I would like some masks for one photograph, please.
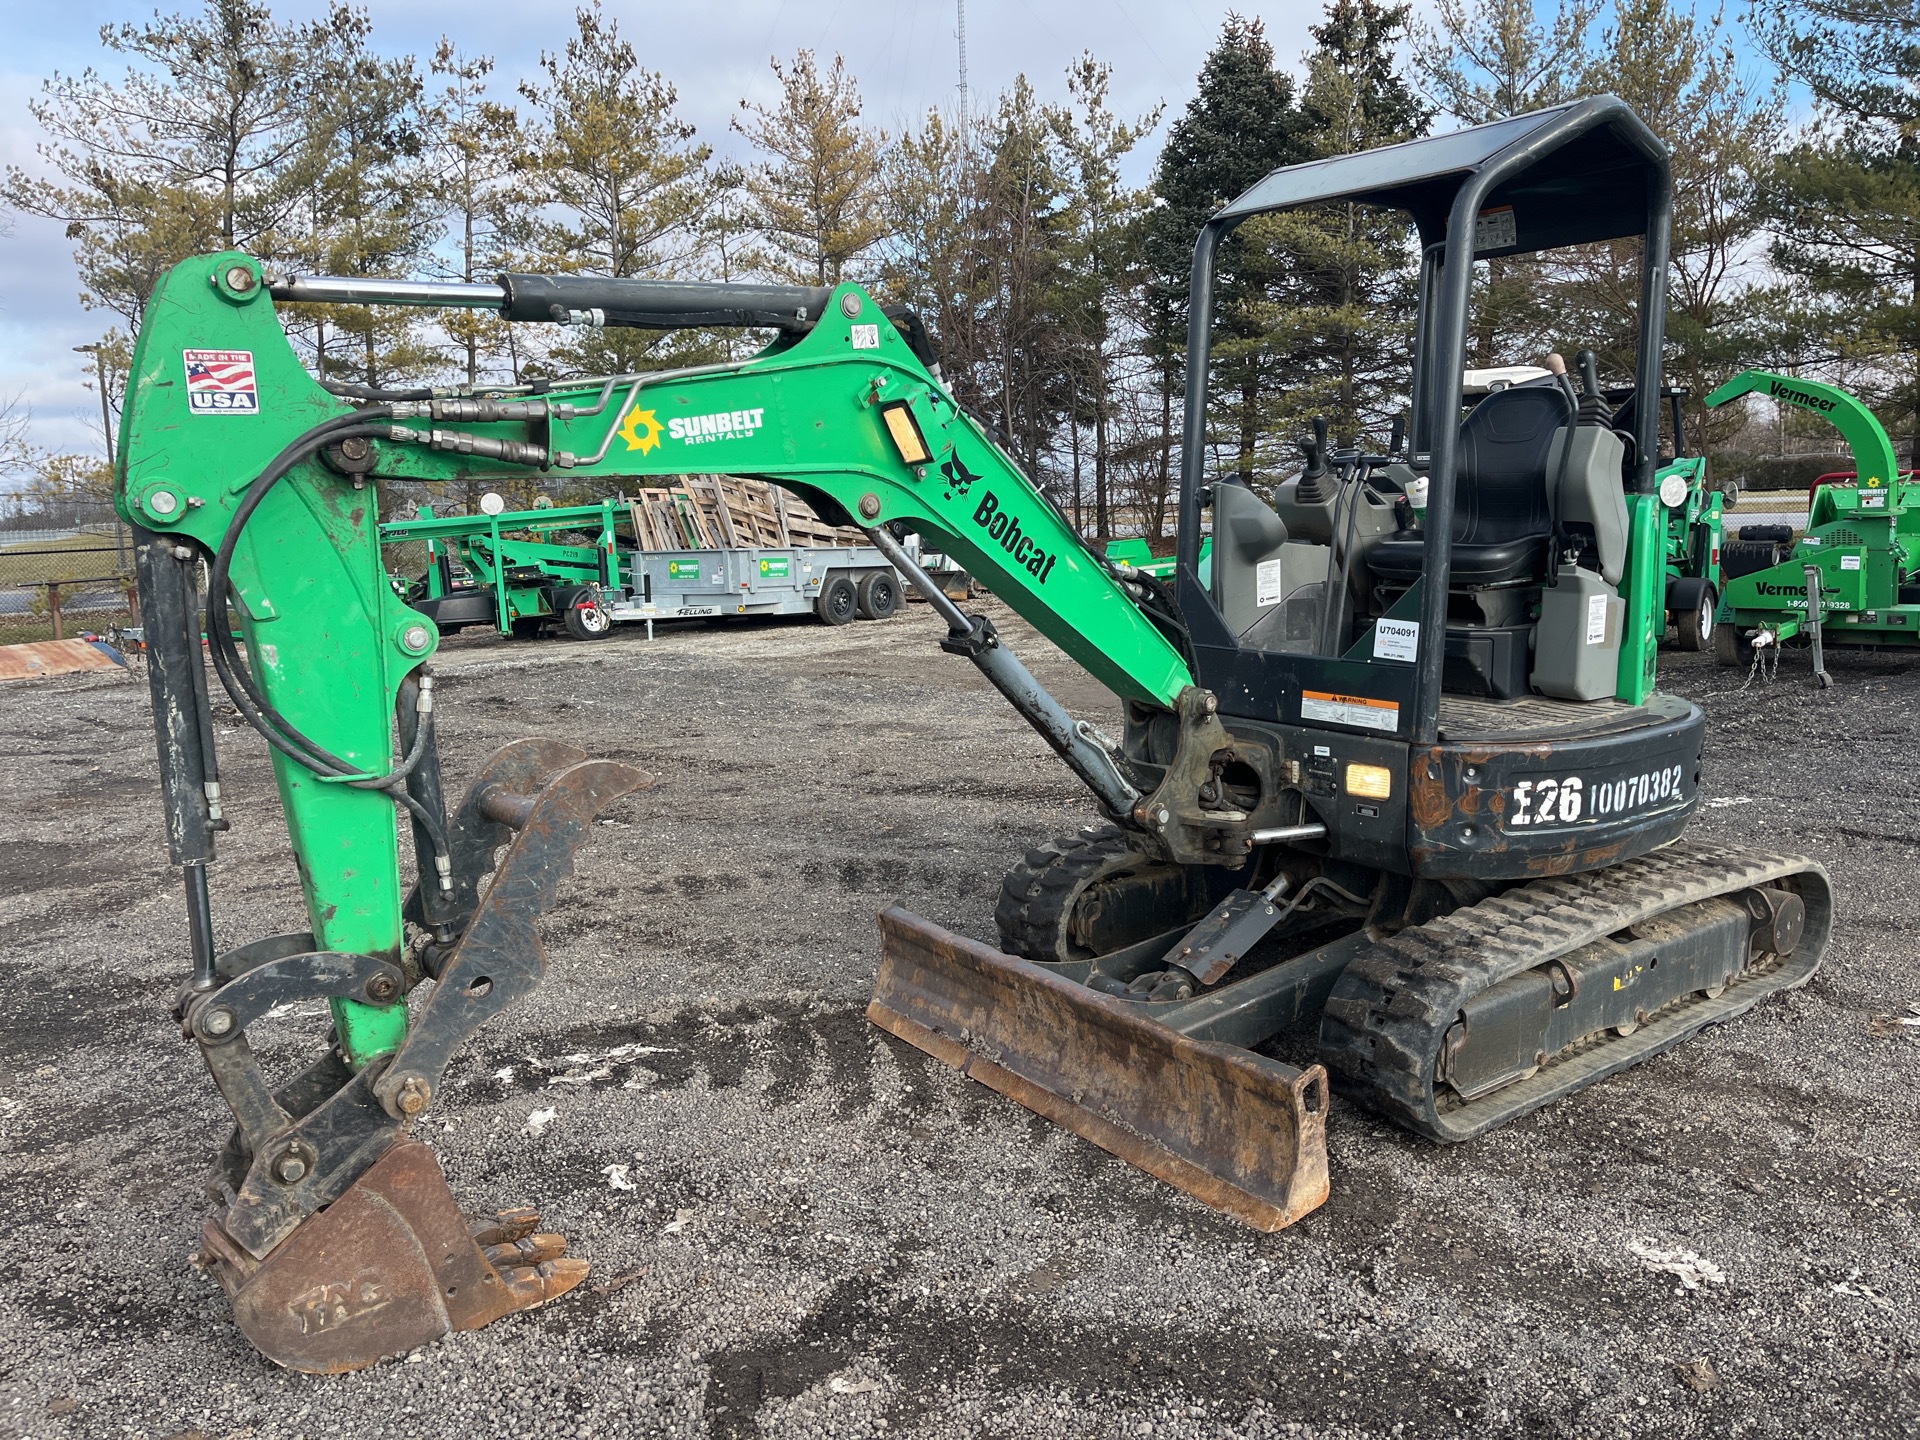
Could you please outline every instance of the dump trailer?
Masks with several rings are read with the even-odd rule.
[[[1812,491],[1807,526],[1798,538],[1787,526],[1742,529],[1741,548],[1758,553],[1725,579],[1715,649],[1721,663],[1751,668],[1757,652],[1803,642],[1812,648],[1815,682],[1824,688],[1832,682],[1824,663],[1824,647],[1905,649],[1920,645],[1920,487],[1902,474],[1886,430],[1865,404],[1836,385],[1750,369],[1715,390],[1706,402],[1714,407],[1751,393],[1826,419],[1840,431],[1855,460],[1851,483],[1818,483]]]
[[[628,500],[617,496],[597,504],[456,516],[435,516],[427,506],[419,518],[381,526],[383,545],[423,542],[427,551],[426,570],[406,584],[409,604],[433,620],[443,636],[477,624],[529,639],[554,623],[578,640],[605,638],[620,623],[680,619],[811,614],[830,625],[891,618],[903,603],[901,577],[878,551],[866,545],[777,546],[739,545],[658,551],[636,548]]]
[[[1280,1229],[1325,1201],[1330,1086],[1422,1137],[1457,1142],[1619,1072],[1810,978],[1833,925],[1827,874],[1807,858],[1685,839],[1700,797],[1703,712],[1654,686],[1667,571],[1652,405],[1641,408],[1628,450],[1588,352],[1550,386],[1509,388],[1462,416],[1461,371],[1477,258],[1632,239],[1643,256],[1635,389],[1659,393],[1671,200],[1667,152],[1625,104],[1602,96],[1436,138],[1276,171],[1206,222],[1193,261],[1176,560],[1170,580],[1106,561],[942,384],[921,326],[858,287],[710,285],[510,274],[489,285],[268,276],[239,252],[188,260],[163,277],[137,344],[123,429],[119,498],[138,545],[169,844],[187,876],[189,960],[179,1019],[235,1115],[200,1250],[250,1341],[278,1362],[308,1370],[347,1370],[565,1292],[585,1271],[529,1212],[464,1216],[415,1126],[447,1107],[442,1075],[455,1049],[542,978],[536,925],[599,808],[647,785],[642,774],[538,737],[496,751],[449,806],[436,737],[433,624],[385,583],[371,488],[562,472],[609,484],[723,468],[788,486],[831,523],[851,524],[928,596],[946,654],[975,665],[1080,780],[1105,819],[1020,856],[1000,885],[991,940],[887,909],[870,1018],[893,1034],[1252,1227]],[[1407,213],[1422,253],[1405,446],[1305,441],[1300,469],[1265,496],[1207,466],[1216,256],[1241,223],[1327,201]],[[590,377],[530,390],[329,392],[300,367],[276,303],[464,305],[522,324],[757,328],[773,337],[751,358],[674,371]],[[241,718],[270,743],[309,920],[307,929],[218,949],[204,876],[226,818],[194,611],[204,561],[213,671]],[[1115,733],[1066,711],[1014,654],[1001,630],[925,581],[896,531],[954,558],[1118,698]],[[276,1084],[246,1042],[251,1022],[289,1001],[323,999],[332,1015],[307,1070]],[[420,881],[402,889],[395,807],[407,815]],[[216,404],[196,355],[228,355]],[[1554,1143],[1585,1145],[1576,1114]]]

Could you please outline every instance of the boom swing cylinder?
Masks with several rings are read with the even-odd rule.
[[[1474,257],[1640,234],[1647,254],[1637,388],[1657,394],[1668,204],[1665,152],[1624,105],[1600,98],[1458,134],[1278,172],[1211,221],[1196,248],[1179,550],[1172,584],[1098,556],[942,383],[923,327],[860,290],[509,276],[490,286],[309,278],[273,283],[237,253],[190,261],[167,275],[139,341],[123,433],[120,507],[141,532],[141,585],[159,634],[152,676],[171,847],[188,877],[193,958],[180,1016],[236,1115],[202,1252],[257,1346],[301,1369],[347,1369],[559,1294],[583,1273],[526,1213],[467,1221],[410,1126],[433,1106],[453,1049],[538,982],[546,963],[533,929],[597,810],[649,784],[638,772],[540,740],[510,745],[484,763],[452,817],[444,812],[429,661],[438,637],[380,573],[378,487],[559,472],[604,483],[718,470],[786,485],[831,523],[856,525],[930,601],[947,635],[1090,788],[1108,823],[1029,852],[1002,885],[998,950],[889,909],[871,1018],[898,1036],[1250,1225],[1281,1228],[1325,1200],[1329,1067],[1356,1097],[1435,1139],[1461,1139],[1632,1063],[1811,975],[1832,923],[1825,873],[1807,861],[1674,843],[1697,805],[1701,712],[1651,689],[1663,567],[1651,484],[1653,406],[1623,435],[1592,374],[1493,394],[1462,418],[1459,355]],[[1223,236],[1249,216],[1334,198],[1409,211],[1425,254],[1409,426],[1376,455],[1313,440],[1300,473],[1261,487],[1203,471],[1213,265]],[[482,307],[523,322],[637,328],[750,327],[773,337],[748,360],[523,388],[384,391],[315,385],[288,348],[273,301]],[[268,741],[300,868],[311,929],[215,954],[205,873],[224,817],[196,627],[195,567],[205,562],[214,670],[243,716]],[[960,563],[1123,701],[1118,739],[1065,712],[985,619],[950,602],[898,541],[909,530]],[[247,1049],[246,1026],[286,998],[327,998],[334,1031],[310,1068],[276,1088]],[[403,896],[395,820],[413,833],[421,882]]]

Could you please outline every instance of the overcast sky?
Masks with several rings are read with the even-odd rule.
[[[956,0],[721,0],[717,3],[606,0],[645,64],[677,85],[682,113],[721,154],[741,148],[727,125],[741,98],[770,99],[769,57],[811,47],[824,58],[840,52],[861,84],[869,120],[892,131],[954,97],[957,79]],[[1195,76],[1229,9],[1263,17],[1278,58],[1293,69],[1323,8],[1314,0],[966,0],[970,83],[976,101],[993,97],[1023,70],[1047,99],[1064,95],[1063,69],[1085,48],[1114,66],[1114,109],[1128,118],[1164,101],[1171,116],[1191,97]],[[15,216],[10,234],[0,238],[0,396],[18,396],[33,409],[37,443],[55,449],[99,451],[98,401],[80,383],[86,359],[71,350],[105,331],[109,317],[81,309],[67,240],[54,223]],[[133,1],[65,0],[56,4],[9,6],[6,55],[0,62],[0,162],[38,171],[38,130],[26,108],[47,75],[99,66],[113,79],[125,68],[98,44],[101,25],[146,17],[151,7]],[[427,57],[442,34],[452,35],[465,52],[494,55],[503,93],[536,67],[540,48],[559,48],[572,28],[573,0],[365,0],[380,48]],[[274,8],[283,19],[319,14],[318,0],[287,0]],[[1140,179],[1158,147],[1164,128],[1142,146]],[[161,0],[167,12],[190,8],[194,0]]]

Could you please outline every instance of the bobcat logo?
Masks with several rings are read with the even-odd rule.
[[[940,466],[940,471],[954,492],[965,497],[971,485],[982,477],[967,468],[956,452]]]

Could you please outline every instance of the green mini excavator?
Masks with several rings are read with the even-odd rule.
[[[859,288],[678,283],[514,274],[485,285],[274,276],[238,252],[179,264],[148,304],[125,409],[118,503],[135,527],[169,843],[188,885],[190,967],[177,1012],[234,1115],[197,1258],[228,1290],[240,1328],[272,1360],[308,1371],[348,1370],[562,1294],[586,1269],[529,1211],[464,1215],[415,1125],[439,1105],[448,1058],[477,1028],[526,995],[546,967],[535,926],[600,807],[649,783],[639,772],[536,737],[491,755],[450,806],[435,739],[434,626],[397,596],[380,568],[377,503],[382,485],[565,473],[606,484],[715,469],[789,486],[831,523],[858,525],[945,621],[941,649],[975,664],[1092,792],[1106,822],[1026,853],[1002,885],[997,947],[889,909],[871,1018],[894,1034],[1249,1225],[1277,1230],[1325,1200],[1328,1085],[1435,1141],[1461,1140],[1623,1069],[1810,977],[1832,927],[1826,874],[1806,859],[1681,840],[1698,801],[1702,712],[1652,687],[1666,576],[1655,473],[1658,405],[1608,406],[1593,362],[1488,395],[1463,416],[1460,372],[1477,259],[1615,239],[1643,243],[1636,393],[1659,396],[1670,198],[1666,151],[1627,106],[1601,97],[1448,135],[1276,171],[1209,221],[1194,251],[1177,557],[1170,580],[1097,555],[943,383],[920,322]],[[1299,469],[1252,484],[1206,471],[1215,257],[1236,225],[1327,200],[1402,211],[1420,245],[1419,321],[1409,360],[1407,433],[1375,451],[1308,440]],[[522,388],[375,390],[315,383],[288,345],[275,302],[476,307],[537,326],[760,329],[773,337],[752,359]],[[310,925],[218,952],[206,871],[225,821],[198,620],[204,596],[210,668],[237,711],[270,745]],[[987,620],[948,600],[899,542],[911,530],[956,560],[1119,697],[1118,735],[1065,713]],[[326,1000],[332,1025],[300,1073],[269,1078],[247,1041],[252,1023],[290,1000]],[[402,819],[419,879],[403,885]]]

